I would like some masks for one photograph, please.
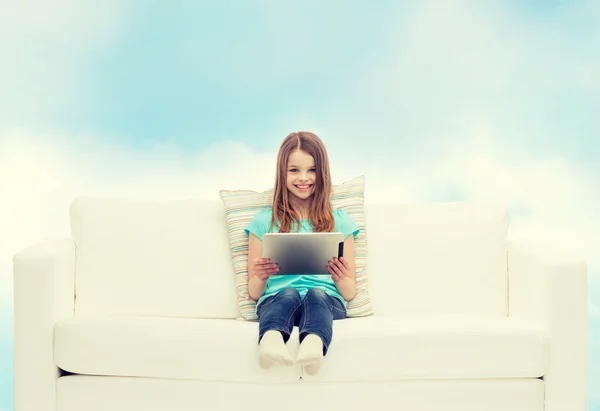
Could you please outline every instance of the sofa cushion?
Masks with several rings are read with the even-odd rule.
[[[375,313],[386,316],[411,318],[418,317],[457,317],[502,318],[508,315],[507,237],[508,229],[508,216],[506,207],[502,204],[474,201],[464,202],[416,204],[366,204],[366,215],[369,232],[369,292]]]
[[[242,317],[247,320],[257,320],[255,312],[256,302],[248,295],[248,276],[247,267],[248,237],[243,230],[259,211],[272,207],[273,197],[273,188],[262,192],[258,192],[250,190],[221,190],[220,195],[226,210],[226,218],[229,230],[230,251],[235,273],[235,281],[237,289],[239,308]],[[372,309],[368,292],[367,259],[367,229],[365,225],[364,202],[364,194],[365,180],[364,176],[360,176],[333,187],[330,198],[333,208],[344,209],[357,225],[360,231],[355,238],[355,256],[357,291],[356,296],[347,304],[347,317],[358,317],[372,315]]]
[[[77,374],[164,378],[232,382],[260,382],[283,383],[298,380],[301,374],[300,367],[283,367],[263,371],[258,365],[258,331],[257,324],[245,321],[216,319],[160,318],[107,317],[85,318],[75,317],[57,322],[55,329],[54,357],[57,366],[64,370]],[[298,348],[298,334],[296,329],[287,345],[295,358]]]
[[[317,377],[303,376],[306,380],[335,381],[388,381],[400,379],[527,378],[543,376],[548,365],[549,345],[547,333],[543,329],[521,320],[404,320],[374,316],[335,321],[333,342]],[[295,366],[264,370],[258,367],[257,356],[258,324],[254,322],[226,320],[146,318],[114,317],[82,318],[76,317],[56,323],[54,359],[60,368],[78,374],[127,376],[239,382],[292,382],[301,377],[301,369]],[[294,359],[298,350],[298,329],[294,328],[288,346]]]
[[[76,313],[86,315],[112,314],[119,315],[167,316],[210,318],[235,318],[239,315],[236,300],[223,206],[217,197],[213,200],[150,201],[117,199],[102,199],[81,197],[72,202],[70,213],[72,238],[76,246]]]
[[[317,376],[304,375],[302,379],[332,382],[355,381],[390,381],[400,379],[476,379],[512,378],[537,378],[545,373],[549,364],[550,341],[548,332],[540,327],[522,320],[510,319],[480,320],[452,319],[397,319],[374,316],[360,319],[347,319],[334,322],[334,334],[331,347]]]

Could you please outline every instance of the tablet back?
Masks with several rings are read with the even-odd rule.
[[[316,233],[270,233],[264,234],[262,241],[262,254],[263,258],[269,258],[278,264],[280,269],[278,275],[301,274],[317,274],[330,275],[326,267],[329,260],[336,256],[339,258],[343,253],[343,234],[339,232],[320,232]]]

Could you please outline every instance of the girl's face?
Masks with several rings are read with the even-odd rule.
[[[314,160],[312,156],[300,150],[295,150],[289,155],[287,166],[287,180],[286,185],[289,192],[291,201],[295,201],[299,200],[304,201],[309,199],[314,193],[314,189],[316,181],[316,170]]]

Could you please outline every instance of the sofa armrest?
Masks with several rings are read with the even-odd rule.
[[[585,262],[562,258],[556,254],[540,253],[532,245],[516,242],[509,242],[508,249],[509,293],[509,316],[529,319],[542,324],[548,329],[551,340],[551,356],[548,371],[543,377],[545,384],[545,411],[586,411],[586,386],[587,334],[588,318],[587,267]]]
[[[53,346],[54,326],[57,319],[74,316],[75,245],[71,239],[48,239],[23,250],[14,255],[13,262],[14,288],[14,379],[15,411],[50,411],[55,409],[55,388],[56,380],[60,374],[53,357]]]

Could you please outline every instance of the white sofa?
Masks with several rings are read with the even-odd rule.
[[[158,202],[109,199],[77,198],[70,208],[72,238],[47,239],[17,253],[14,258],[15,368],[15,411],[181,411],[210,409],[271,410],[357,410],[367,409],[491,411],[585,411],[586,373],[587,283],[585,262],[544,259],[507,240],[508,216],[504,206],[484,203],[394,204],[366,204],[369,290],[375,315],[336,321],[331,349],[317,377],[305,376],[297,366],[262,371],[257,365],[257,323],[239,319],[224,209],[219,199]],[[296,328],[288,345],[294,356],[298,346]]]

